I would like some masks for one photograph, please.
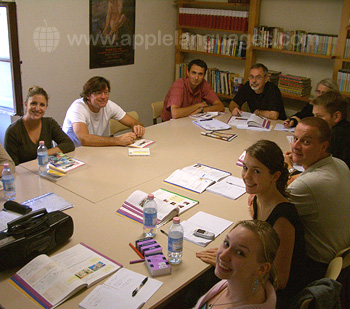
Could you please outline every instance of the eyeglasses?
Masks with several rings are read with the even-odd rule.
[[[92,93],[96,96],[103,96],[101,95],[109,96],[110,92],[111,91],[97,91]]]
[[[260,81],[266,76],[262,76],[258,75],[258,76],[249,75],[248,78],[250,80],[254,80],[254,79],[258,81]]]

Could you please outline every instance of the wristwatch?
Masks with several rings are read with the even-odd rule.
[[[256,115],[259,115],[260,113],[259,109],[256,109],[255,113],[256,111]]]
[[[295,170],[293,167],[288,169],[290,175],[291,174],[292,174]]]
[[[200,113],[203,113],[204,112],[204,108],[202,107],[200,111]]]

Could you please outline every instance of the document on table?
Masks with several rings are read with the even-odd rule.
[[[47,193],[26,201],[21,204],[31,207],[33,212],[40,209],[46,208],[47,212],[50,212],[58,210],[62,211],[73,207],[74,205],[66,200],[62,197],[56,194],[51,192],[52,193]],[[10,211],[6,211],[2,210],[4,211],[0,211],[0,231],[1,231],[7,228],[7,223],[11,221],[20,217],[21,215]]]
[[[140,288],[137,294],[133,298],[132,294],[135,289],[139,287],[141,282],[147,277],[143,275],[124,268],[122,268],[117,272],[102,285],[95,288],[78,306],[85,309],[124,308],[141,308],[147,301],[161,286],[163,282],[150,278],[148,278],[147,282]]]
[[[229,176],[225,178],[208,187],[206,191],[220,195],[234,200],[238,198],[246,192],[244,181],[240,178],[232,176]]]
[[[231,129],[231,126],[223,122],[216,119],[204,119],[206,120],[201,120],[193,121],[193,123],[208,131],[214,131]]]
[[[280,131],[293,132],[295,131],[295,127],[289,128],[286,127],[282,124],[278,123],[277,125],[276,123],[274,130]]]
[[[210,240],[198,237],[193,234],[194,230],[198,228],[206,230],[215,234],[215,238],[228,228],[234,222],[200,211],[199,211],[189,219],[181,222],[184,229],[184,239],[204,247],[212,241]]]

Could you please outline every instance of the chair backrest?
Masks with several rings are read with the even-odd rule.
[[[163,101],[157,101],[159,102],[155,102],[151,103],[151,105],[153,113],[153,124],[157,124],[157,120],[161,115],[161,114],[163,107]]]
[[[110,119],[109,123],[110,125],[110,135],[112,136],[117,133],[121,131],[127,130],[131,129],[129,127],[124,125],[118,121],[114,119]],[[137,112],[135,111],[130,111],[132,112],[127,112],[127,114],[134,118],[134,119],[139,120],[139,116]]]
[[[337,254],[335,258],[334,257],[330,263],[329,263],[325,277],[330,278],[336,281],[342,269],[350,265],[350,247],[347,248],[342,250],[338,253]]]

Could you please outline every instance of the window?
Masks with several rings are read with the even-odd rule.
[[[22,90],[19,52],[17,27],[16,4],[15,2],[0,2],[0,81],[1,79],[0,88],[0,111],[12,115],[23,115],[23,107]]]

